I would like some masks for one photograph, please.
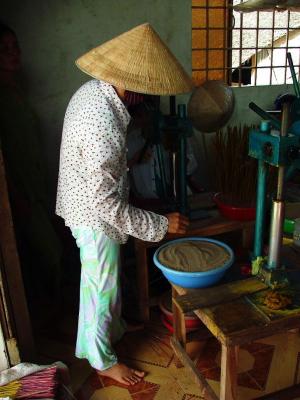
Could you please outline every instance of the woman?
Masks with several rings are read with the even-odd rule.
[[[135,370],[119,362],[112,346],[114,342],[120,339],[126,328],[124,321],[120,318],[119,253],[120,244],[126,242],[129,234],[144,240],[158,242],[168,233],[185,233],[188,223],[186,218],[176,213],[163,216],[134,207],[128,203],[127,166],[126,153],[126,133],[130,118],[126,106],[141,101],[143,93],[164,94],[190,91],[192,87],[191,80],[149,24],[144,24],[92,50],[77,60],[77,65],[86,73],[96,78],[84,84],[73,96],[68,106],[65,117],[60,154],[60,164],[56,212],[71,229],[80,250],[82,267],[81,274],[80,304],[76,356],[87,359],[100,375],[110,377],[126,385],[131,385],[140,381],[145,373]]]

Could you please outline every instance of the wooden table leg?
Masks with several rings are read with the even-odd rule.
[[[137,273],[137,285],[138,301],[139,309],[140,313],[139,318],[142,322],[146,322],[150,320],[149,299],[149,293],[148,270],[147,253],[147,249],[140,241],[136,240],[134,242],[135,246],[135,250]]]
[[[172,289],[172,301],[173,323],[173,331],[174,329],[173,337],[176,342],[180,345],[184,352],[186,351],[186,331],[184,314],[174,300],[178,295],[178,294],[174,288],[173,286]],[[183,365],[180,358],[178,358],[176,351],[175,353],[175,365],[179,368],[183,367]]]
[[[172,286],[172,302],[173,322],[174,336],[175,338],[181,345],[185,350],[186,347],[186,331],[184,314],[178,306],[174,300],[178,295],[175,289]]]
[[[237,373],[238,351],[238,346],[228,346],[222,345],[221,364],[221,369],[220,392],[220,400],[237,400]]]

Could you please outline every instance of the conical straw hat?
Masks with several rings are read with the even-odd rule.
[[[182,66],[153,29],[149,23],[145,23],[134,28],[91,50],[76,60],[76,64],[82,71],[95,78],[100,79],[117,87],[140,93],[159,95],[173,95],[181,93],[189,92],[193,89],[193,84],[191,79],[184,70]]]

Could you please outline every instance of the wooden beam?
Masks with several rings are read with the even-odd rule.
[[[35,361],[35,350],[30,319],[28,311],[19,259],[16,243],[10,205],[6,180],[4,164],[1,149],[0,150],[0,238],[0,251],[2,259],[1,268],[3,268],[2,277],[5,282],[6,289],[4,292],[6,301],[11,305],[12,314],[9,318],[14,321],[14,326],[10,328],[16,335],[17,343],[21,356],[21,361]]]
[[[195,365],[192,361],[187,355],[185,351],[178,341],[173,337],[171,339],[171,345],[175,353],[178,358],[182,363],[192,374],[195,381],[199,386],[200,393],[198,394],[206,400],[218,400],[218,398],[206,380],[201,373],[197,369]]]

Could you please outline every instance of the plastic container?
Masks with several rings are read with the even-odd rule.
[[[171,292],[167,292],[162,295],[159,301],[159,307],[161,311],[162,315],[161,318],[162,322],[167,329],[172,333],[173,333],[173,318]],[[189,331],[195,330],[202,326],[203,324],[201,321],[195,314],[191,313],[184,314],[185,324],[186,329],[189,333]]]
[[[232,265],[234,261],[234,255],[232,249],[228,246],[222,242],[212,239],[197,237],[188,237],[186,238],[178,239],[167,243],[158,248],[155,252],[153,257],[154,263],[161,270],[163,274],[170,282],[182,287],[189,288],[202,288],[214,285],[216,283],[221,280],[225,273]],[[229,254],[229,260],[225,263],[219,267],[212,269],[208,271],[200,272],[190,272],[178,271],[167,267],[161,264],[158,259],[159,252],[165,247],[169,245],[177,242],[190,241],[204,241],[217,244],[225,249]]]
[[[285,204],[285,216],[283,228],[283,231],[292,235],[294,230],[295,220],[300,218],[300,201],[296,201],[288,202],[288,200]]]
[[[256,208],[254,207],[239,207],[232,205],[226,203],[222,198],[222,194],[220,193],[216,193],[213,198],[218,208],[221,215],[230,219],[234,220],[243,221],[250,220],[254,220],[256,215]]]
[[[284,233],[288,233],[292,234],[294,231],[294,229],[295,221],[291,219],[285,218],[284,221],[283,229]]]

